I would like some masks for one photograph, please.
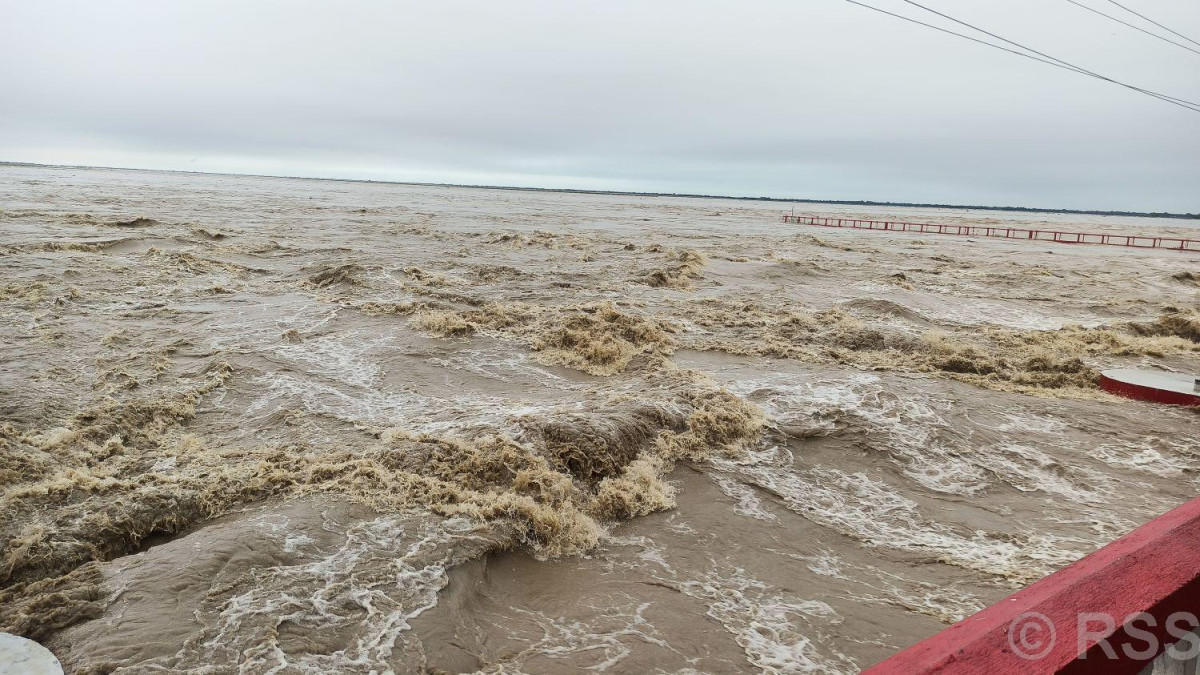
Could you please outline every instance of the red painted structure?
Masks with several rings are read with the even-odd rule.
[[[1129,370],[1109,370],[1101,373],[1100,383],[1102,388],[1111,393],[1128,398],[1166,404],[1190,406],[1200,406],[1200,377],[1153,371]]]
[[[1092,244],[1121,246],[1135,248],[1151,248],[1184,251],[1200,252],[1200,240],[1174,237],[1153,237],[1133,235],[1089,233],[971,225],[950,225],[801,216],[785,214],[782,222],[837,228],[844,228],[999,238],[1077,244]]]
[[[1158,654],[1129,655],[1124,648],[1146,652],[1148,635],[1153,635],[1159,653],[1178,638],[1167,633],[1166,619],[1177,612],[1200,614],[1200,497],[1155,519],[1105,547],[865,671],[871,675],[899,675],[940,674],[1033,675],[1055,673],[1137,674]],[[1084,624],[1081,634],[1080,615],[1104,614],[1115,618],[1113,629],[1103,632],[1103,624]],[[1127,624],[1125,618],[1144,611],[1155,619],[1156,627],[1148,627],[1144,621]],[[1104,638],[1118,658],[1107,659]],[[1047,639],[1051,634],[1046,625],[1054,626],[1054,640]],[[1088,638],[1093,630],[1102,637]],[[1195,625],[1187,625],[1184,630],[1195,630]]]

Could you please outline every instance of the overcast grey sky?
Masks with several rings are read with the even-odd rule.
[[[1114,86],[919,28],[838,0],[540,2],[536,1],[114,1],[0,0],[0,160],[348,178],[747,195],[1200,212],[1200,115]],[[1059,0],[922,0],[926,4],[1105,75],[1200,102],[1200,55],[1163,43]],[[1124,4],[1200,41],[1200,0],[1122,0]],[[923,13],[900,0],[863,0],[914,17]],[[1079,0],[1109,13],[1122,11],[1107,0]]]

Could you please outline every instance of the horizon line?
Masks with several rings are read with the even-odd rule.
[[[215,176],[228,176],[294,180],[308,180],[395,185],[561,193],[654,197],[716,199],[789,203],[803,203],[836,205],[950,209],[1109,216],[1124,216],[1179,219],[1200,219],[1200,212],[1190,213],[1036,207],[1020,206],[998,206],[834,199],[796,198],[761,196],[756,197],[691,193],[647,192],[597,189],[448,183],[311,176],[299,176],[176,169],[151,169],[147,168],[45,163],[0,160],[0,166],[25,166],[47,168],[86,169],[176,173]]]

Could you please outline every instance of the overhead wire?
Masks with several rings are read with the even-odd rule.
[[[944,13],[921,4],[913,0],[901,0],[904,2],[951,21],[967,27],[1000,40],[1006,43],[1053,61],[1083,74],[1165,100],[1175,102],[1185,107],[1200,108],[1200,103],[1175,97],[1138,87],[1112,79],[1045,53],[1013,41],[991,32],[950,16]]]
[[[1150,36],[1194,53],[1200,56],[1200,51],[1185,44],[1174,41],[1113,16],[1098,10],[1075,0],[1065,0],[1068,2],[1081,8],[1126,26]]]
[[[909,0],[903,0],[922,9],[1011,45],[1025,51],[1019,51],[981,39],[867,4],[858,0],[846,0],[846,2],[908,22],[968,40],[1025,58],[1108,82],[1195,112],[1200,112],[1200,103],[1193,102],[1146,89],[1115,80],[1025,46],[1008,39]]]
[[[1200,43],[1182,34],[1175,31],[1160,23],[1155,21],[1144,15],[1123,5],[1115,0],[1107,0],[1111,3],[1122,9],[1143,19],[1148,22],[1200,47]]]

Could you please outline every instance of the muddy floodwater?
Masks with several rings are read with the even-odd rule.
[[[0,176],[0,629],[42,641],[72,673],[572,673],[852,673],[932,634],[1191,498],[1200,486],[1200,417],[1195,410],[1118,400],[1097,389],[1098,371],[1113,366],[1200,373],[1200,254],[823,228],[779,222],[791,205],[752,201],[559,193],[7,165]],[[1200,237],[1197,221],[799,205],[802,214]]]

